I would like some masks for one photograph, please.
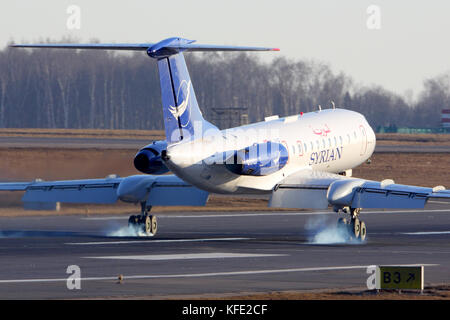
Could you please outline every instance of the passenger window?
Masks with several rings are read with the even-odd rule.
[[[314,145],[312,141],[310,142],[311,146],[311,151],[315,150],[314,149]]]
[[[331,145],[331,138],[328,138],[328,146],[330,149]]]
[[[340,138],[340,144],[342,145],[343,144],[343,140],[341,135],[339,138]]]
[[[324,150],[326,148],[326,144],[324,139],[322,139],[322,143]]]
[[[307,150],[307,145],[308,144],[304,143],[304,151],[306,154]]]
[[[337,144],[337,139],[338,138],[334,137],[334,145],[336,148]]]

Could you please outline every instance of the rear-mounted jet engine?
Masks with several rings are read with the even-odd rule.
[[[134,159],[134,164],[135,168],[141,172],[148,174],[157,174],[155,175],[163,174],[169,171],[163,162],[161,158],[161,154],[167,147],[167,141],[156,141],[141,149],[136,155]]]

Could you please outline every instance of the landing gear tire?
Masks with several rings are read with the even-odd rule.
[[[157,220],[156,216],[150,215],[133,215],[129,217],[128,223],[128,227],[136,229],[136,228],[147,235],[147,236],[151,235],[155,235],[157,231]]]
[[[365,241],[366,236],[367,232],[366,226],[363,220],[362,222],[361,220],[360,225],[360,239],[361,241]]]
[[[157,220],[156,216],[151,215],[149,218],[150,222],[150,233],[154,235],[156,234],[158,226],[157,221]]]
[[[129,217],[128,224],[129,227],[136,229],[140,232],[144,233],[148,236],[156,234],[157,230],[157,220],[156,216],[148,215],[152,207],[147,205],[145,201],[141,203],[141,215],[133,215]]]
[[[361,209],[359,208],[349,208],[345,207],[340,209],[345,213],[350,213],[350,219],[348,220],[342,217],[338,219],[337,226],[339,230],[344,230],[341,228],[345,228],[345,232],[348,236],[348,240],[356,240],[362,242],[366,240],[367,231],[366,224],[358,219]]]
[[[358,218],[353,218],[351,224],[352,235],[353,235],[355,239],[359,239],[360,237],[361,226],[360,221]]]
[[[147,236],[151,234],[151,220],[149,216],[147,215],[148,216],[144,216],[142,220],[143,220],[141,226],[142,224],[143,231]]]
[[[157,220],[156,216],[150,215],[151,216],[147,215],[143,217],[141,226],[142,224],[143,231],[147,236],[154,235],[156,234],[157,230]]]

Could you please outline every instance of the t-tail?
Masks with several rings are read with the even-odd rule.
[[[194,44],[195,40],[191,40],[176,37],[166,39],[157,43],[117,44],[52,44],[12,45],[13,47],[36,48],[84,49],[125,50],[142,51],[146,51],[148,56],[152,58],[157,59],[158,65],[162,98],[164,122],[167,144],[178,143],[201,137],[208,131],[218,131],[217,127],[206,121],[203,117],[198,104],[183,54],[184,51],[280,51],[276,48],[233,46],[210,45]]]
[[[183,46],[194,42],[188,40],[177,38],[168,39],[156,44],[146,51],[149,56],[157,59],[158,65],[162,100],[164,123],[167,143],[170,144],[187,141],[204,136],[207,131],[213,132],[218,131],[217,127],[206,121],[203,117],[197,101],[195,93],[182,51]],[[167,45],[172,47],[176,45],[178,49],[167,50]]]

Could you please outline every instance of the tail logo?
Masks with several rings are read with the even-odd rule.
[[[183,96],[187,97],[177,106],[171,106],[170,107],[170,104],[168,109],[175,119],[177,119],[183,115],[187,108],[189,102],[190,94],[191,81],[190,79],[188,83],[186,80],[182,80],[180,84],[177,95],[177,103],[180,97],[180,92]],[[183,84],[186,84],[187,90],[187,94],[183,89]],[[189,118],[187,123],[181,126],[186,126],[189,122]]]

